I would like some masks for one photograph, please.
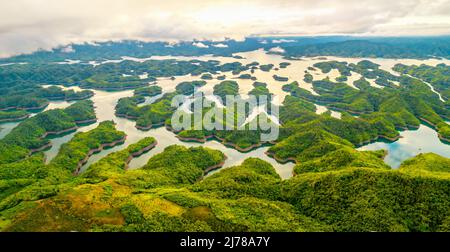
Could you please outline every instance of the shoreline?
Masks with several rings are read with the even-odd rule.
[[[76,122],[74,123],[78,125],[85,124],[93,123],[97,122],[98,119],[96,118],[92,118],[94,119],[89,119],[77,121],[73,121]]]
[[[206,143],[207,141],[216,140],[225,146],[228,147],[232,148],[242,153],[246,153],[264,146],[265,145],[273,145],[277,143],[273,141],[269,142],[260,142],[256,144],[253,144],[248,147],[244,148],[242,148],[233,143],[228,142],[227,143],[225,139],[219,137],[214,134],[205,136],[203,138],[187,137],[183,137],[178,135],[179,131],[174,130],[170,125],[166,125],[166,129],[171,132],[175,133],[177,138],[181,141],[188,142]]]
[[[204,176],[211,172],[212,171],[222,168],[224,166],[225,162],[228,158],[225,154],[224,156],[224,159],[219,163],[215,165],[208,167],[204,170],[204,175],[202,176]]]
[[[41,106],[35,107],[24,107],[12,106],[4,108],[0,108],[0,111],[17,110],[41,110],[45,108],[49,105],[48,101],[47,103]]]
[[[421,117],[419,119],[430,125],[434,130],[437,134],[439,139],[443,142],[447,144],[447,143],[450,144],[450,139],[447,138],[443,136],[438,132],[437,125],[429,121],[428,120]]]
[[[52,147],[52,146],[51,142],[48,143],[38,148],[30,149],[29,152],[28,156],[30,156],[35,153],[46,150]]]
[[[191,142],[206,143],[207,141],[216,140],[218,141],[225,146],[230,147],[242,153],[246,153],[259,148],[267,144],[273,145],[275,143],[271,142],[262,142],[255,144],[250,145],[249,147],[243,148],[240,147],[235,144],[230,142],[226,142],[226,140],[215,135],[210,135],[206,136],[203,138],[183,137],[176,135],[177,138],[181,141],[187,142]]]
[[[149,151],[153,149],[158,143],[155,139],[155,142],[147,146],[136,152],[130,154],[126,160],[125,163],[124,169],[126,172],[129,168],[129,164],[132,160],[133,159],[140,156]]]
[[[266,151],[265,154],[270,157],[274,159],[278,162],[282,164],[285,164],[291,162],[295,164],[297,163],[296,159],[292,157],[289,157],[285,159],[279,158],[281,157],[276,156],[276,154],[272,152]]]
[[[103,151],[106,148],[111,148],[116,146],[120,144],[123,144],[126,140],[127,136],[124,136],[124,137],[118,140],[108,143],[101,144],[98,148],[92,149],[89,150],[87,154],[83,159],[79,161],[75,170],[73,173],[74,177],[75,176],[79,175],[81,170],[82,166],[86,164],[91,156],[96,153]]]
[[[126,114],[122,114],[116,113],[114,114],[118,117],[127,119],[132,120],[136,120],[140,117],[128,115]]]
[[[39,139],[43,139],[46,138],[51,135],[56,136],[67,133],[76,131],[79,128],[78,125],[67,129],[66,129],[58,131],[51,131],[45,132],[41,137],[40,135]],[[38,152],[45,150],[52,147],[52,144],[49,140],[49,142],[42,146],[37,148],[29,149],[29,156],[30,156],[35,153]],[[97,120],[97,118],[88,120],[80,121],[75,121],[76,124],[80,124],[85,122],[96,122]]]
[[[74,131],[79,128],[76,126],[64,130],[58,131],[52,131],[46,132],[40,137],[38,138],[43,139],[51,135],[57,136],[62,134]],[[39,152],[47,149],[52,147],[52,143],[49,141],[48,143],[38,148],[30,149],[30,151],[29,155],[31,155],[37,152]]]
[[[153,128],[154,127],[161,127],[165,125],[165,122],[160,122],[162,123],[151,124],[148,126],[143,126],[135,125],[136,128],[143,131],[147,131]]]
[[[92,89],[102,91],[112,91],[110,92],[118,91],[122,91],[131,90],[142,87],[146,87],[147,85],[147,83],[144,83],[144,84],[132,86],[118,87],[85,87],[79,86],[80,88],[85,89]]]
[[[30,114],[27,114],[27,115],[20,117],[14,118],[10,118],[0,119],[0,123],[11,122],[16,122],[24,120],[30,117]]]
[[[57,136],[59,135],[73,131],[75,131],[79,128],[76,126],[63,130],[59,131],[49,131],[43,134],[40,138],[42,139],[47,137],[51,135]]]
[[[397,136],[392,138],[384,135],[378,135],[377,137],[372,139],[361,142],[357,144],[354,144],[356,149],[357,148],[358,148],[371,143],[377,142],[380,138],[388,141],[392,143],[393,142],[398,141],[398,140],[403,137],[400,135]]]
[[[66,98],[65,96],[57,97],[44,97],[50,101],[68,101],[66,102],[73,101],[78,101],[88,99],[94,96],[94,94],[90,94],[92,95],[81,96],[83,97]]]

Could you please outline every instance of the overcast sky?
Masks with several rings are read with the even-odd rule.
[[[450,34],[450,0],[283,0],[176,0],[2,0],[0,4],[0,57],[20,53],[29,52],[39,48],[48,49],[56,46],[74,42],[132,39],[153,40],[180,40],[205,39],[220,40],[226,38],[241,39],[245,36],[267,34],[323,35],[328,34],[389,35],[431,35]]]

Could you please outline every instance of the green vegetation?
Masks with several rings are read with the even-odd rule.
[[[0,63],[29,62],[34,64],[62,62],[69,58],[78,59],[85,63],[92,61],[101,62],[105,59],[115,59],[120,60],[123,55],[139,58],[146,58],[156,55],[200,56],[206,54],[239,58],[243,58],[235,53],[258,50],[262,48],[266,50],[280,45],[268,40],[266,44],[261,44],[260,38],[253,38],[249,37],[241,41],[232,40],[224,41],[225,47],[214,47],[212,41],[201,41],[209,48],[200,48],[193,45],[191,41],[183,41],[176,46],[171,46],[167,43],[157,41],[153,42],[133,41],[107,41],[94,44],[75,44],[71,45],[74,50],[69,53],[64,51],[62,47],[49,51],[40,51],[30,54],[24,54],[2,59]],[[321,56],[326,55],[348,57],[403,58],[448,58],[450,40],[448,36],[410,37],[374,37],[330,36],[320,37],[295,37],[292,42],[283,45],[285,58],[294,58],[312,56]],[[198,60],[191,60],[190,63],[202,63]],[[125,60],[126,64],[136,63]]]
[[[433,92],[427,84],[418,79],[403,75],[399,77],[380,69],[378,65],[366,60],[353,64],[334,61],[315,63],[315,67],[326,73],[336,68],[344,76],[350,76],[352,71],[360,74],[364,77],[353,83],[359,90],[354,89],[345,83],[338,82],[336,83],[327,78],[322,80],[312,82],[314,91],[320,95],[315,95],[305,89],[300,88],[295,82],[283,87],[284,90],[289,92],[294,96],[338,110],[360,115],[359,119],[366,121],[376,128],[380,135],[385,136],[389,139],[393,139],[398,135],[395,131],[399,129],[414,128],[418,127],[421,121],[429,123],[437,130],[442,141],[447,141],[450,137],[450,126],[443,120],[449,117],[449,111],[436,93]],[[442,73],[436,75],[435,83],[441,76],[446,66],[440,65],[435,68],[427,66],[427,71]],[[365,78],[374,79],[377,84],[386,87],[383,89],[371,87]],[[397,65],[395,70],[406,73],[405,66]],[[413,74],[414,70],[410,70],[409,74]],[[400,82],[398,86],[392,82]],[[416,74],[421,78],[426,78]]]
[[[125,132],[115,131],[114,123],[111,121],[104,121],[99,124],[98,127],[93,130],[86,132],[78,133],[67,143],[62,145],[58,155],[51,161],[50,166],[63,167],[71,172],[76,172],[81,166],[86,157],[90,156],[92,153],[97,152],[106,147],[111,147],[125,141]]]
[[[304,77],[303,81],[304,79],[304,82],[308,83],[312,83],[313,79],[313,76],[309,73],[305,73]]]
[[[290,65],[292,64],[288,62],[281,62],[279,65],[280,68],[285,68],[289,66]]]
[[[449,208],[448,193],[449,183],[448,178],[439,178],[432,176],[414,176],[395,171],[361,168],[350,168],[342,170],[319,173],[307,173],[296,176],[282,185],[282,198],[292,204],[299,213],[312,218],[322,223],[330,225],[334,231],[403,231],[441,231],[446,230],[447,212]]]
[[[261,71],[269,72],[274,66],[273,64],[268,64],[266,65],[260,65],[259,67]]]
[[[450,160],[433,153],[427,153],[425,154],[420,154],[410,159],[404,161],[401,166],[399,170],[406,172],[410,172],[414,174],[418,174],[425,173],[431,174],[435,172],[450,173]]]
[[[242,79],[252,79],[256,80],[257,79],[250,74],[242,74],[237,78]]]
[[[269,100],[270,100],[273,95],[269,90],[266,83],[256,82],[253,84],[254,88],[247,94],[256,96],[257,98],[264,95],[265,96],[267,96]]]
[[[50,86],[50,87],[39,89],[35,92],[35,96],[45,98],[51,100],[68,100],[66,101],[75,100],[81,100],[89,98],[93,96],[93,92],[89,90],[85,90],[78,92],[76,92],[72,90],[64,90],[60,87],[56,86]]]
[[[87,91],[75,92],[71,90],[63,90],[57,87],[42,88],[43,84],[71,86],[79,86],[86,89],[97,89],[111,91],[130,89],[138,89],[137,95],[149,95],[160,92],[154,89],[147,89],[148,83],[156,80],[157,77],[170,77],[190,74],[197,75],[204,73],[200,78],[213,79],[210,73],[223,72],[231,72],[236,73],[250,69],[238,62],[220,65],[219,61],[186,61],[164,60],[150,60],[143,62],[125,60],[118,63],[108,63],[95,66],[88,64],[56,64],[52,63],[22,64],[2,66],[0,73],[0,110],[9,109],[15,109],[38,110],[47,107],[49,99],[68,100],[76,100],[89,98],[94,93]],[[141,78],[143,74],[147,74],[147,78]]]
[[[336,81],[341,82],[346,82],[348,80],[347,77],[348,76],[340,76],[336,78]]]
[[[56,86],[52,86],[45,88],[39,85],[27,85],[25,84],[19,85],[13,84],[9,84],[5,86],[0,85],[0,110],[41,110],[48,105],[49,100],[64,100],[68,101],[75,100],[81,100],[89,98],[93,95],[93,92],[89,90],[85,90],[78,92],[71,90],[62,90],[61,87]]]
[[[136,96],[123,98],[119,99],[118,103],[115,108],[117,116],[124,117],[132,120],[136,120],[136,127],[143,129],[148,129],[154,126],[162,126],[170,117],[175,110],[175,108],[171,106],[171,102],[172,98],[177,94],[175,93],[168,93],[163,95],[160,99],[156,100],[154,103],[139,107],[137,105],[140,103],[144,102],[144,98],[141,96]]]
[[[289,78],[276,75],[273,75],[273,79],[277,81],[283,82],[287,82],[289,79]]]
[[[424,64],[419,66],[411,65],[413,66],[408,66],[401,64],[396,64],[393,69],[398,72],[416,77],[429,83],[441,94],[443,99],[447,101],[450,99],[450,88],[448,84],[450,81],[450,77],[449,73],[450,69],[450,66],[443,64],[439,64],[435,67],[429,66]]]
[[[255,158],[247,159],[240,165],[222,170],[210,176],[204,177],[205,172],[220,167],[226,157],[220,152],[202,147],[190,148],[179,146],[169,146],[163,152],[151,157],[143,168],[134,170],[126,170],[129,160],[157,142],[152,138],[145,138],[121,151],[112,153],[93,164],[79,176],[70,175],[90,152],[105,143],[110,143],[123,140],[124,134],[115,130],[112,122],[103,122],[96,129],[83,133],[79,133],[68,143],[62,146],[58,156],[45,166],[43,154],[36,154],[17,162],[0,165],[0,217],[2,221],[0,227],[4,231],[283,231],[448,231],[446,212],[450,206],[448,201],[450,182],[448,174],[449,159],[433,154],[424,154],[404,162],[398,171],[391,170],[383,163],[384,151],[356,151],[349,139],[354,139],[352,128],[360,130],[365,128],[357,127],[351,116],[344,115],[342,121],[325,115],[315,115],[315,105],[299,97],[287,96],[280,112],[284,123],[282,140],[270,148],[269,152],[279,159],[292,159],[297,163],[294,169],[296,176],[282,181],[270,164]],[[264,83],[254,83],[255,87],[265,87]],[[339,124],[346,130],[339,131]]]
[[[70,106],[63,110],[59,109],[51,110],[43,112],[22,122],[0,141],[0,163],[7,163],[23,159],[29,152],[33,153],[49,146],[49,141],[46,137],[50,135],[56,135],[65,133],[76,129],[78,123],[92,122],[95,121],[95,115],[92,101],[87,100],[78,102]]]
[[[224,165],[227,157],[219,151],[202,147],[169,146],[151,157],[146,164],[138,169],[128,169],[129,161],[154,147],[158,140],[148,136],[87,166],[84,172],[77,173],[94,152],[123,143],[126,135],[116,129],[113,121],[104,121],[90,131],[76,133],[70,141],[62,145],[56,157],[47,163],[42,150],[49,147],[48,136],[76,130],[78,124],[95,121],[95,115],[92,100],[79,101],[64,109],[49,110],[26,119],[0,141],[0,231],[238,231],[365,231],[406,231],[421,232],[450,231],[450,159],[432,153],[420,154],[403,162],[397,171],[384,164],[385,151],[358,151],[354,147],[382,138],[392,141],[398,139],[400,129],[417,128],[423,121],[434,127],[443,141],[450,138],[450,126],[443,120],[450,118],[448,95],[448,66],[394,66],[401,76],[393,75],[371,61],[363,60],[356,64],[334,61],[320,62],[307,70],[328,73],[336,69],[340,74],[336,81],[328,79],[316,80],[306,71],[303,81],[311,83],[314,93],[302,88],[297,81],[283,86],[283,90],[289,92],[280,108],[280,138],[269,146],[267,154],[282,162],[294,162],[293,177],[283,180],[269,163],[256,158],[248,158],[241,163],[209,174]],[[136,126],[141,129],[165,125],[171,128],[171,117],[176,108],[171,106],[172,98],[178,95],[191,96],[196,88],[206,85],[205,81],[181,82],[174,92],[162,95],[152,103],[141,106],[146,97],[162,94],[162,87],[146,85],[155,78],[191,74],[202,79],[211,79],[214,73],[229,71],[246,79],[252,76],[240,72],[258,69],[268,72],[276,66],[254,62],[246,65],[236,62],[222,65],[215,61],[151,61],[142,62],[124,61],[118,64],[84,65],[35,64],[6,66],[0,69],[0,121],[29,116],[26,109],[44,107],[52,99],[85,99],[91,92],[66,92],[54,87],[42,88],[41,84],[59,84],[113,90],[135,88],[134,96],[119,99],[115,114],[136,121]],[[300,45],[295,42],[286,49],[286,55],[314,55],[319,50],[331,55],[423,57],[411,41],[410,52],[388,44],[369,43],[360,41]],[[260,146],[262,129],[249,130],[250,123],[229,130],[194,130],[190,128],[175,133],[181,140],[202,142],[215,139],[240,151],[247,151]],[[226,95],[239,95],[239,84],[233,81],[223,81],[214,87],[214,94],[224,99]],[[249,94],[272,96],[266,83],[255,82]],[[341,112],[341,119],[333,118],[330,113],[316,114],[316,103]],[[231,47],[221,53],[232,53],[237,43],[248,51],[254,47],[248,42],[226,42]],[[192,49],[181,42],[179,47],[193,55],[215,49]],[[358,90],[345,83],[353,71],[363,77],[353,83]],[[216,104],[204,113],[220,110],[230,113],[232,104],[220,108]],[[59,53],[50,56],[42,51],[43,59],[57,57]],[[267,116],[260,114],[254,120],[268,120]],[[223,118],[214,118],[214,122],[223,126]],[[145,79],[137,77],[145,72],[152,76]],[[373,87],[368,80],[372,80],[383,88]],[[160,52],[172,52],[161,44]],[[428,55],[439,55],[440,51],[428,51]],[[283,69],[290,64],[283,62],[278,66]],[[104,54],[115,57],[106,48]],[[86,52],[80,52],[86,59],[90,57]],[[443,97],[433,92],[427,82]],[[247,106],[244,114],[250,114]]]
[[[413,58],[426,59],[434,56],[448,58],[448,48],[449,40],[446,36],[437,38],[414,38],[410,37],[400,38],[358,38],[354,37],[341,40],[306,43],[299,42],[285,47],[285,57],[297,57],[301,56],[308,57],[322,56],[325,55],[343,57],[351,57],[390,58],[394,59],[405,58],[409,59]]]
[[[150,97],[158,95],[162,93],[162,88],[158,86],[150,86],[148,87],[144,87],[135,89],[134,94],[136,96],[150,96]]]
[[[206,85],[206,82],[204,81],[192,81],[190,82],[185,82],[179,83],[176,87],[176,91],[180,94],[186,95],[190,95],[194,94],[196,88],[202,87],[202,86]]]
[[[239,95],[239,85],[234,81],[224,81],[219,84],[214,86],[213,94],[221,98],[224,103],[225,103],[226,99],[226,96],[229,95],[235,96]]]
[[[206,73],[207,74],[203,74],[200,78],[204,80],[212,80],[213,78],[214,77],[210,74]]]
[[[3,193],[0,199],[0,217],[2,221],[0,227],[3,231],[314,231],[448,231],[447,217],[450,177],[446,176],[449,159],[427,154],[405,162],[400,170],[394,171],[386,168],[382,162],[383,152],[358,152],[350,148],[348,143],[326,133],[321,133],[323,144],[331,140],[343,155],[316,157],[309,160],[325,166],[328,162],[329,168],[322,170],[304,170],[296,176],[287,180],[281,180],[271,165],[257,158],[249,158],[240,165],[228,168],[202,179],[204,171],[223,162],[224,156],[220,152],[201,147],[189,148],[178,146],[169,146],[161,153],[149,159],[148,163],[140,169],[125,171],[125,165],[131,153],[154,142],[151,138],[144,139],[126,149],[109,155],[90,166],[84,174],[56,185],[44,185],[42,177],[39,186],[28,180],[17,180],[29,174],[22,172],[11,178],[4,171],[13,170],[10,166],[0,166],[0,179]],[[36,156],[24,162],[36,171],[42,170],[42,156]],[[439,166],[438,171],[420,167],[432,167],[431,162]],[[339,164],[348,164],[338,170],[331,167]],[[426,169],[426,173],[419,174],[411,171]]]
[[[117,152],[114,152],[90,166],[89,166],[87,170],[81,174],[81,177],[86,178],[91,181],[99,182],[115,176],[117,174],[123,174],[127,168],[128,164],[131,160],[131,159],[139,156],[154,147],[157,143],[155,139],[151,137],[148,137],[143,139],[136,143],[132,144],[125,149]]]
[[[0,111],[0,122],[15,121],[27,118],[29,115],[30,114],[25,111],[21,110],[17,111]]]

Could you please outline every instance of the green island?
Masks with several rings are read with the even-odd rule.
[[[176,87],[176,91],[180,94],[186,95],[190,95],[194,94],[196,88],[199,88],[207,84],[206,83],[205,81],[192,81],[190,82],[185,82],[179,83]]]
[[[148,97],[155,96],[161,94],[162,94],[162,88],[158,86],[151,86],[149,87],[144,87],[138,88],[134,90],[134,95],[137,96],[150,96]]]
[[[64,90],[60,87],[56,86],[44,87],[38,85],[14,84],[6,87],[0,86],[0,122],[9,122],[20,121],[30,117],[31,112],[40,112],[48,106],[50,101],[67,101],[84,100],[93,96],[93,92],[89,90],[85,90],[78,92],[71,90]]]
[[[270,92],[268,88],[267,89],[267,84],[262,82],[254,82],[253,85],[254,88],[247,94],[251,95],[255,95],[258,99],[259,97],[264,95],[270,98],[270,97],[274,95],[271,93]]]
[[[273,75],[273,79],[277,81],[283,82],[287,82],[289,79],[288,77],[284,77],[276,75]]]
[[[279,66],[281,69],[286,68],[292,64],[288,62],[281,62],[279,65]]]
[[[235,96],[239,95],[239,86],[237,82],[233,81],[222,81],[222,82],[214,86],[213,90],[213,94],[221,98],[223,103],[225,104],[226,102],[226,97],[227,95],[231,96]]]
[[[256,80],[256,77],[254,77],[250,74],[242,74],[237,78],[242,79],[247,79]]]
[[[0,122],[19,121],[25,119],[29,117],[29,113],[23,110],[18,110],[14,111],[0,111]]]
[[[48,137],[54,135],[60,135],[75,131],[79,125],[96,122],[96,117],[94,112],[93,103],[89,100],[84,100],[76,103],[64,109],[56,109],[43,112],[33,117],[27,119],[22,122],[0,141],[0,164],[9,162],[18,161],[34,153],[51,147]]]
[[[268,72],[273,69],[274,65],[272,64],[269,64],[265,65],[260,65],[259,68],[261,71]]]
[[[304,76],[304,77],[303,81],[307,83],[312,83],[313,79],[313,77],[310,73],[306,72]]]
[[[211,74],[207,73],[200,76],[202,77],[199,77],[203,80],[212,80],[213,78],[213,76]]]

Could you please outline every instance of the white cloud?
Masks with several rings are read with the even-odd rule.
[[[228,46],[228,45],[221,43],[217,44],[212,44],[213,47],[220,48],[227,48]]]
[[[281,43],[291,43],[296,42],[296,40],[280,39],[276,39],[272,40],[272,43],[276,43],[274,44]]]
[[[59,50],[63,53],[74,53],[75,51],[71,45],[64,47]]]
[[[270,48],[269,51],[269,52],[276,53],[284,53],[285,51],[283,48],[279,47],[272,47],[274,48]]]
[[[162,40],[166,41],[199,40],[222,41],[226,38],[241,40],[246,36],[263,34],[276,35],[361,34],[366,35],[423,35],[446,34],[450,33],[450,0],[340,0],[278,0],[243,0],[238,6],[233,0],[192,0],[184,1],[168,0],[164,1],[154,0],[63,0],[13,0],[15,1],[0,1],[0,57],[14,54],[34,51],[39,48],[48,49],[72,43],[129,39],[138,39],[148,41]]]
[[[172,48],[178,45],[178,41],[167,41],[165,45],[163,46],[165,47]]]
[[[192,45],[200,48],[209,48],[209,46],[204,44],[205,43],[199,42],[193,42]]]

